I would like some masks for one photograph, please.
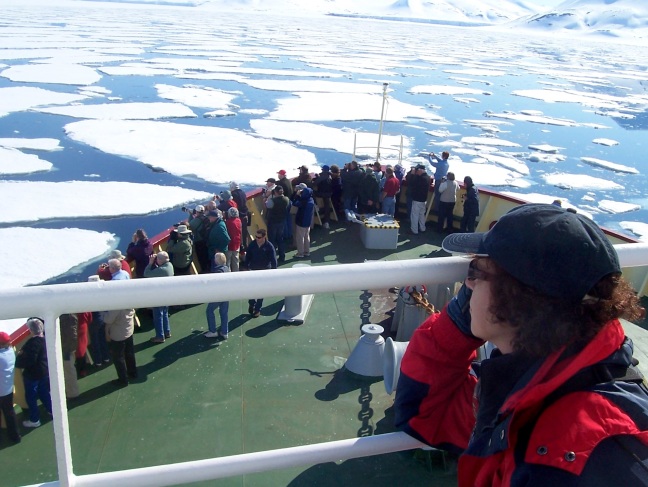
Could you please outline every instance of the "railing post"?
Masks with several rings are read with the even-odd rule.
[[[76,484],[73,469],[66,399],[63,365],[63,359],[59,320],[56,314],[52,313],[44,316],[46,342],[51,394],[52,403],[53,423],[59,482],[62,487],[72,487]]]

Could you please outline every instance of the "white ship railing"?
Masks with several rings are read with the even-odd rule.
[[[461,281],[467,270],[468,260],[462,257],[448,257],[387,262],[377,261],[363,263],[291,268],[274,270],[276,278],[270,280],[255,273],[242,272],[225,274],[179,276],[172,279],[155,279],[62,284],[0,291],[0,319],[40,316],[45,320],[46,335],[56,339],[46,341],[50,371],[53,411],[53,421],[59,481],[37,484],[43,486],[105,486],[136,487],[176,485],[284,468],[317,464],[418,448],[425,445],[403,433],[394,433],[188,462],[79,476],[74,475],[65,397],[62,355],[58,319],[61,314],[83,312],[89,309],[103,310],[203,303],[212,301],[215,290],[223,301],[235,300],[252,295],[264,298],[382,288],[423,283],[429,285]],[[648,244],[623,244],[615,246],[623,267],[648,265]]]

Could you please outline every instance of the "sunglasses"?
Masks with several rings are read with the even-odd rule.
[[[262,235],[255,235],[255,238],[260,239],[264,238],[264,236]]]
[[[478,268],[476,264],[478,260],[474,258],[470,263],[466,279],[470,281],[480,280],[485,281],[491,280],[495,275],[484,270]]]

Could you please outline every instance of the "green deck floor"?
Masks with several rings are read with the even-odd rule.
[[[143,326],[135,335],[136,353],[140,377],[127,388],[117,389],[109,382],[116,377],[113,365],[95,370],[79,381],[81,396],[68,404],[74,471],[78,475],[195,460],[351,438],[394,431],[391,418],[393,397],[386,394],[382,380],[357,377],[341,368],[361,335],[360,326],[372,322],[389,328],[396,292],[383,289],[316,295],[305,323],[298,326],[279,323],[275,319],[282,306],[282,299],[266,299],[261,317],[254,320],[247,315],[247,301],[230,302],[230,340],[218,343],[200,335],[206,328],[204,304],[171,311],[172,338],[160,345],[149,344],[152,326],[146,310],[138,310]],[[335,486],[456,485],[452,467],[444,468],[439,455],[410,451],[398,453],[192,484],[208,486]],[[367,250],[360,244],[358,225],[333,224],[330,233],[318,228],[313,231],[312,265],[430,257],[445,254],[439,251],[440,236],[429,231],[414,238],[401,234],[398,251]],[[25,431],[21,445],[11,446],[0,442],[2,465],[1,486],[15,486],[57,480],[52,424],[50,420],[38,429]],[[292,250],[284,267],[294,265]]]

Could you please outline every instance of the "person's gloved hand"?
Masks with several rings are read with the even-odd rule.
[[[471,329],[470,300],[473,291],[467,287],[465,283],[464,283],[455,297],[451,299],[447,306],[447,313],[458,328],[466,335],[472,338],[477,338],[472,334]]]

